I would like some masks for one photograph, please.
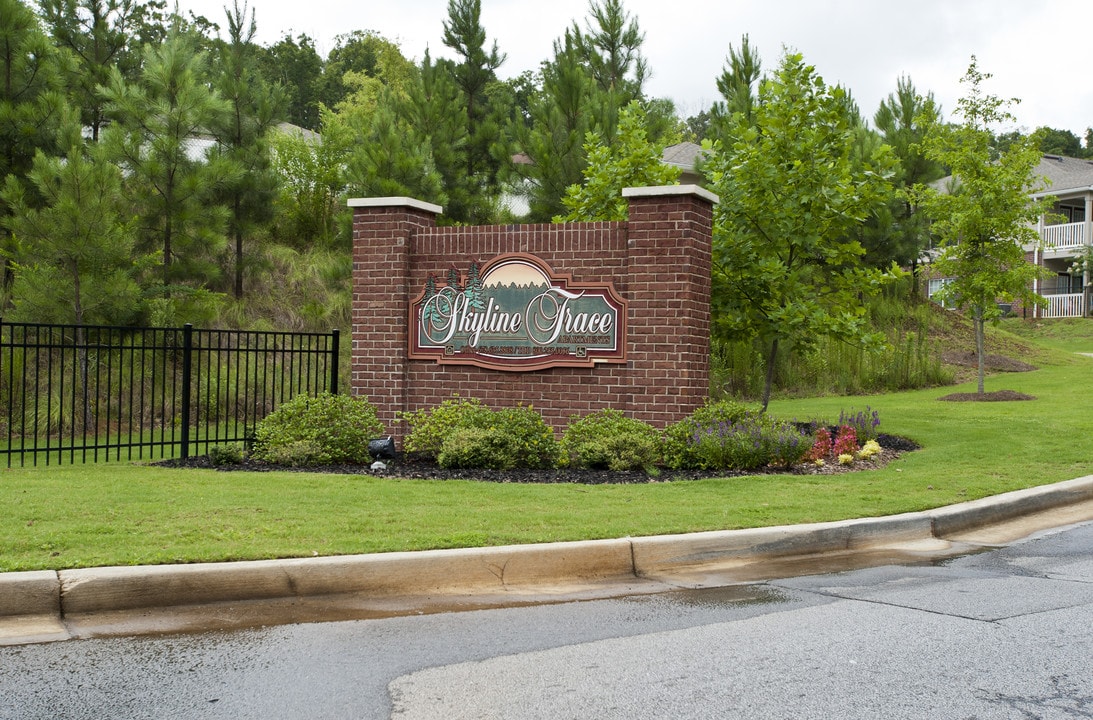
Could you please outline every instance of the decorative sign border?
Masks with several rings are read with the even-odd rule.
[[[541,259],[523,252],[499,255],[481,265],[473,261],[464,274],[454,267],[448,270],[444,283],[431,273],[424,288],[410,304],[409,358],[414,359],[434,359],[441,364],[466,364],[503,371],[529,371],[555,367],[582,367],[602,363],[625,363],[627,303],[609,283],[575,283],[569,274],[557,274]]]

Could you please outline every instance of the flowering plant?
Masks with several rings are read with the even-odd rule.
[[[857,453],[859,448],[856,431],[854,428],[848,425],[842,425],[839,429],[833,447],[832,451],[836,456],[851,455],[851,461]]]
[[[825,427],[819,427],[816,432],[816,437],[812,447],[806,457],[810,461],[821,466],[825,458],[831,454],[833,446],[833,441],[829,430]]]
[[[862,447],[857,455],[859,459],[869,460],[883,452],[879,444],[876,440],[868,440]]]
[[[848,426],[854,428],[858,442],[876,439],[880,423],[879,412],[868,406],[863,411],[845,410],[841,411],[838,423],[839,427]]]

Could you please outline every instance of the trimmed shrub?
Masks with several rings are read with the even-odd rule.
[[[541,415],[530,406],[520,406],[513,408],[504,408],[494,412],[491,422],[511,440],[512,451],[515,455],[513,467],[540,468],[552,468],[558,465],[560,457],[560,447],[552,429],[543,419]]]
[[[444,440],[442,448],[437,457],[438,464],[445,468],[479,468],[505,470],[515,468],[518,456],[512,436],[497,428],[462,427],[456,429]]]
[[[225,465],[239,464],[243,461],[244,455],[242,446],[238,444],[228,444],[209,447],[208,456],[212,465],[217,467]]]
[[[551,429],[531,406],[523,406],[492,411],[475,399],[446,400],[434,409],[403,413],[401,417],[410,425],[410,431],[404,440],[406,449],[433,458],[443,467],[503,469],[522,468],[547,468],[556,466],[559,456],[558,443]]]
[[[658,431],[646,423],[627,417],[619,410],[605,409],[573,421],[567,428],[561,442],[563,456],[572,466],[593,469],[605,469],[614,471],[633,470],[649,470],[658,465],[661,459],[661,444]]]
[[[490,409],[481,404],[476,398],[454,398],[442,402],[435,408],[403,412],[398,415],[400,419],[408,424],[409,431],[404,438],[404,448],[409,452],[419,453],[434,459],[438,458],[444,442],[456,429],[466,427],[486,427],[489,423]]]
[[[363,464],[369,462],[368,441],[383,434],[383,427],[379,420],[375,409],[366,398],[324,393],[314,397],[299,395],[282,405],[257,425],[252,457],[277,464],[298,465],[340,463]]]

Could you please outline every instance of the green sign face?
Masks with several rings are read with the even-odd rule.
[[[482,265],[472,262],[464,274],[452,267],[443,282],[431,274],[423,291],[411,305],[410,357],[514,371],[535,370],[556,366],[583,366],[603,362],[625,362],[626,302],[618,296],[611,284],[573,283],[568,276],[556,276],[540,259],[524,254],[501,255]]]

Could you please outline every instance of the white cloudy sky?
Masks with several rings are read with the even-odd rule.
[[[800,51],[829,84],[840,83],[849,88],[867,118],[872,116],[878,105],[894,89],[901,73],[910,76],[919,92],[932,91],[948,115],[963,92],[960,81],[974,53],[981,71],[993,74],[984,91],[1000,96],[1022,99],[1012,110],[1019,126],[1028,129],[1044,126],[1070,130],[1080,136],[1093,124],[1093,82],[1090,78],[1090,35],[1093,31],[1093,0],[677,0],[624,0],[624,6],[637,20],[646,37],[644,49],[654,75],[647,86],[649,95],[672,98],[683,116],[695,114],[718,98],[715,80],[723,68],[730,43],[736,47],[745,32],[761,54],[765,70],[776,67],[784,46]],[[271,44],[287,33],[310,35],[324,57],[339,33],[369,29],[399,43],[405,56],[419,61],[427,47],[434,56],[452,56],[441,41],[442,23],[447,18],[447,0],[249,0],[256,14],[260,44]],[[489,36],[508,57],[498,75],[513,77],[550,57],[552,43],[574,19],[584,25],[589,0],[482,0],[482,22]],[[223,25],[223,7],[232,0],[178,0],[181,11],[191,10]]]

